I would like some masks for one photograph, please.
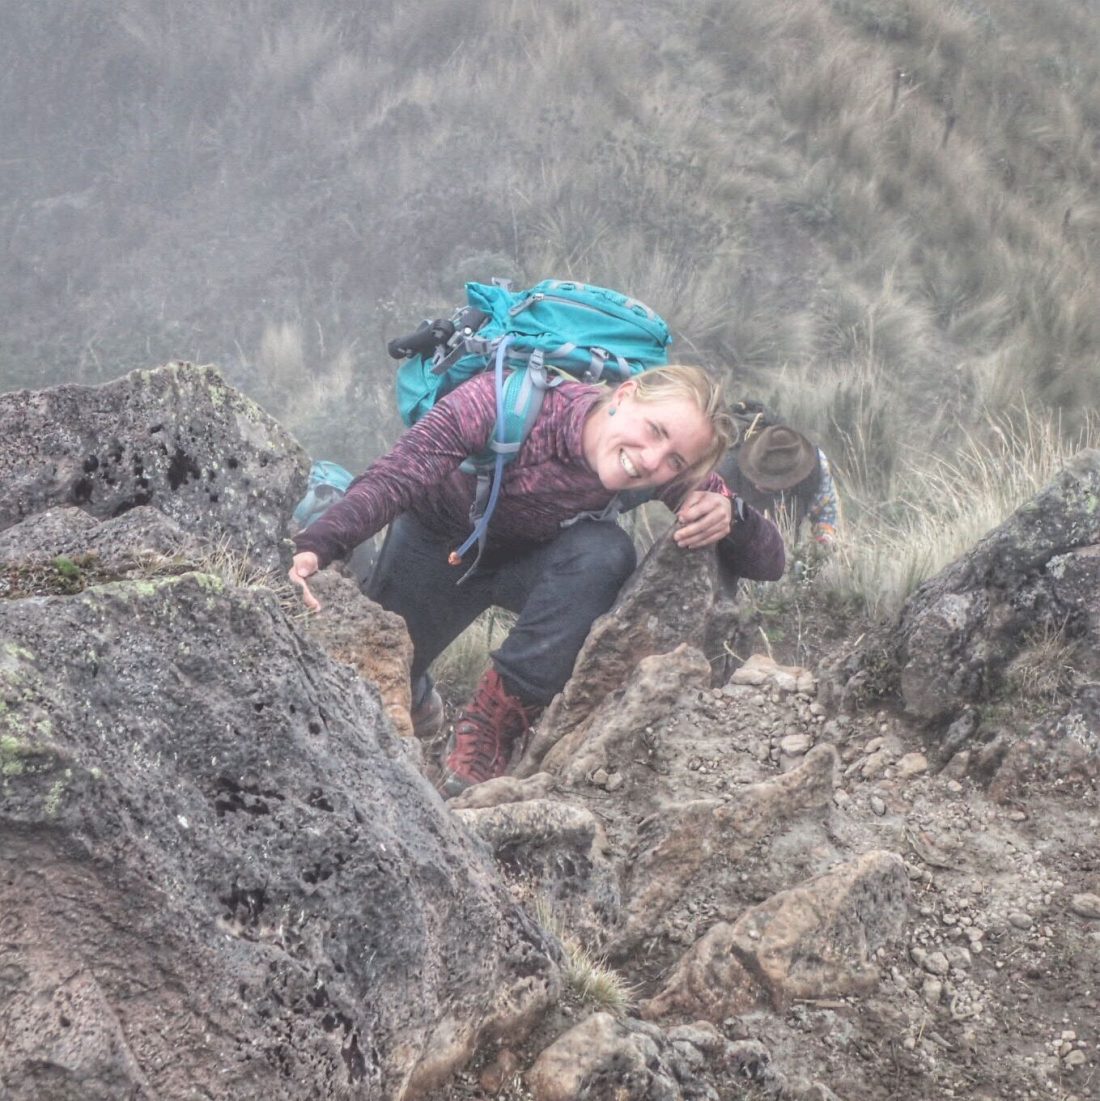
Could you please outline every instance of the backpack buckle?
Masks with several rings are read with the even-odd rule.
[[[457,310],[448,324],[451,328],[450,335],[436,347],[432,360],[432,373],[443,374],[467,352],[467,344],[484,325],[491,319],[491,315],[474,306],[467,306]]]

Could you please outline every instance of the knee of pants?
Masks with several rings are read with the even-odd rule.
[[[589,520],[578,522],[565,530],[556,542],[555,558],[561,560],[563,571],[581,576],[599,577],[618,588],[633,573],[637,563],[636,551],[631,536],[614,522]]]

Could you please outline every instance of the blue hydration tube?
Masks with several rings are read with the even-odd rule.
[[[499,495],[505,461],[505,453],[503,447],[505,443],[504,390],[503,366],[508,346],[513,337],[509,334],[502,338],[497,348],[495,360],[495,382],[497,413],[496,430],[496,454],[492,484],[489,498],[482,515],[478,518],[470,535],[451,555],[452,564],[459,564],[464,554],[475,544],[483,540],[487,531],[489,522]]]

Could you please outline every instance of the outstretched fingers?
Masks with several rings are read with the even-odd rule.
[[[315,553],[306,551],[295,555],[293,559],[293,563],[288,572],[289,580],[301,589],[304,604],[311,612],[321,611],[321,605],[307,583],[307,579],[318,572],[319,562]]]

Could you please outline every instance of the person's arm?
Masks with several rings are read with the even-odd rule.
[[[724,567],[737,576],[758,581],[777,581],[783,576],[785,565],[785,549],[779,529],[772,521],[737,497],[734,504],[737,516],[729,535],[717,544],[719,558]]]
[[[722,565],[738,576],[754,580],[774,581],[782,577],[785,566],[785,552],[781,534],[775,524],[730,491],[721,477],[712,471],[700,487],[688,493],[678,506],[662,495],[662,499],[677,513],[682,525],[673,537],[682,546],[703,546],[715,544]],[[696,510],[690,514],[691,523],[708,526],[709,535],[688,544],[681,534],[690,530],[681,516],[689,509]]]
[[[811,526],[811,535],[814,540],[826,546],[831,545],[835,540],[840,522],[840,504],[835,482],[831,474],[829,464],[824,452],[819,449],[820,476],[817,490],[805,515]]]
[[[308,527],[293,537],[297,552],[313,552],[319,570],[344,555],[410,507],[423,490],[444,480],[470,455],[484,449],[496,420],[495,397],[491,373],[467,382],[443,399],[415,425],[404,432],[390,451],[377,460],[352,482],[345,496]]]

